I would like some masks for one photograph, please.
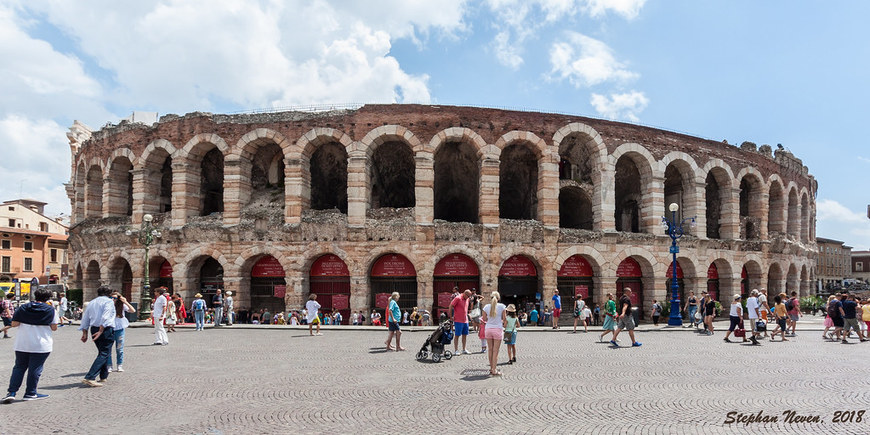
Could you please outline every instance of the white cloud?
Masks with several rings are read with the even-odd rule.
[[[638,74],[628,70],[623,63],[617,61],[609,47],[602,42],[576,32],[566,32],[567,41],[556,41],[550,49],[550,59],[552,67],[551,74],[560,79],[566,79],[576,87],[588,87],[611,81],[620,82],[626,82],[637,78]]]
[[[637,115],[648,105],[649,101],[643,92],[632,91],[627,93],[611,94],[609,97],[604,95],[593,93],[590,102],[598,113],[603,116],[610,119],[627,119],[637,123],[639,119]]]
[[[584,14],[593,18],[599,18],[611,11],[629,20],[636,18],[646,0],[487,0],[486,4],[494,15],[493,26],[497,31],[492,43],[492,48],[499,63],[515,70],[523,63],[522,53],[526,40],[532,38],[543,28],[579,14]]]
[[[856,212],[835,200],[827,199],[822,199],[816,201],[817,227],[816,233],[818,237],[830,238],[843,241],[857,250],[870,250],[870,221],[864,211]]]

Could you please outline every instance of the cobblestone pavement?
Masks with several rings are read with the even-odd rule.
[[[104,388],[87,388],[79,383],[95,354],[93,343],[82,344],[75,328],[64,327],[55,333],[55,350],[48,360],[39,390],[52,396],[47,400],[0,405],[0,433],[141,433],[214,434],[247,433],[493,433],[638,433],[651,434],[712,433],[870,433],[870,412],[864,413],[859,422],[832,423],[836,411],[870,411],[870,382],[866,374],[870,343],[845,345],[822,341],[818,331],[808,331],[785,343],[767,341],[757,347],[722,342],[722,332],[709,338],[684,330],[640,332],[641,348],[614,348],[597,342],[597,334],[521,331],[518,340],[518,364],[501,366],[504,376],[489,378],[485,356],[479,353],[437,363],[416,361],[414,356],[430,332],[405,332],[402,340],[407,352],[386,352],[383,348],[386,331],[338,331],[325,328],[323,336],[309,337],[307,330],[228,327],[200,332],[186,329],[170,335],[170,346],[152,346],[151,329],[133,327],[127,331],[125,373],[112,373]],[[778,423],[723,424],[731,412],[778,417]],[[0,340],[0,372],[5,386],[13,362],[12,340]],[[820,417],[823,423],[784,423],[783,411]],[[472,335],[468,348],[478,352],[481,342]],[[630,337],[623,332],[622,345],[627,345]]]

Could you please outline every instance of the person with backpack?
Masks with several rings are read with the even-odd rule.
[[[662,307],[657,301],[658,300],[653,300],[653,303],[651,311],[651,315],[653,320],[654,326],[658,326],[660,317],[662,313],[663,308]]]
[[[195,326],[195,331],[202,331],[204,327],[205,319],[206,304],[202,297],[202,293],[197,293],[194,300],[191,305],[191,309],[193,310],[196,328]]]
[[[585,313],[586,305],[585,301],[581,298],[577,297],[575,301],[574,312],[574,326],[573,333],[577,333],[577,326],[578,320],[583,322],[584,329],[588,332],[588,328],[586,324]]]

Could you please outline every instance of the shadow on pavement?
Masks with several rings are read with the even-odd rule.
[[[461,380],[468,381],[479,381],[488,379],[491,377],[488,369],[466,369],[461,372],[462,377]]]
[[[58,385],[50,386],[40,386],[38,390],[66,390],[75,388],[84,387],[79,381],[74,383]],[[85,375],[83,374],[77,376],[82,377]],[[68,376],[73,376],[71,375],[65,375]]]
[[[75,377],[78,378],[82,378],[87,374],[84,372],[82,373],[73,373],[60,376],[63,378]]]

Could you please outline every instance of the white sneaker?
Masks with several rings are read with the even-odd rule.
[[[123,365],[118,365],[118,366],[115,370],[115,372],[124,372],[124,370],[122,366]]]
[[[466,349],[462,351],[462,354],[466,354],[469,355],[472,353]]]

